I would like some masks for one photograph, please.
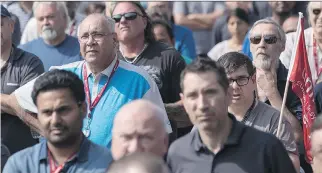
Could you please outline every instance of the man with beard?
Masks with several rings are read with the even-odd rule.
[[[32,99],[38,110],[38,118],[40,126],[46,139],[40,143],[32,147],[23,150],[10,157],[4,169],[3,173],[24,172],[40,173],[55,172],[82,172],[103,173],[112,161],[111,153],[105,148],[99,146],[93,143],[86,138],[81,131],[83,123],[83,119],[87,113],[87,107],[85,99],[85,93],[83,83],[76,74],[63,70],[53,70],[39,77],[35,83],[32,94]]]
[[[257,21],[250,30],[249,37],[251,43],[250,47],[253,57],[253,63],[256,68],[257,96],[259,100],[268,104],[278,110],[281,110],[282,103],[288,72],[288,71],[279,59],[280,54],[284,51],[286,39],[285,33],[279,24],[268,18]],[[301,124],[302,122],[302,107],[300,99],[293,92],[290,84],[287,95],[285,107],[283,115],[290,123],[294,132],[295,140],[299,146],[300,157],[303,157],[303,152],[300,145],[303,141]],[[301,166],[305,164],[301,159]]]
[[[32,80],[44,72],[44,68],[42,63],[40,59],[33,54],[24,51],[18,48],[13,44],[12,39],[12,35],[14,28],[14,22],[11,18],[11,15],[5,7],[1,4],[1,57],[0,61],[1,69],[1,103],[5,102],[4,94],[5,95],[13,93],[16,89]],[[13,112],[8,110],[5,106],[1,106],[1,137],[3,144],[7,146],[12,154],[25,148],[33,145],[37,143],[37,140],[33,138],[29,127],[23,122],[23,118],[17,114]]]
[[[79,54],[80,49],[77,39],[65,33],[66,28],[68,27],[68,23],[69,19],[67,8],[64,2],[35,2],[33,6],[33,10],[35,17],[37,20],[37,27],[39,34],[40,38],[31,41],[19,47],[38,56],[42,61],[44,65],[46,71],[48,71],[51,66],[58,66],[70,63],[81,60],[81,56]]]
[[[295,11],[294,8],[297,2],[298,3],[300,2],[288,1],[271,1],[267,3],[271,9],[271,17],[265,17],[271,19],[274,21],[278,24],[282,26],[285,20]],[[251,52],[250,47],[249,32],[245,37],[243,44],[243,52],[247,55],[252,59],[252,55],[253,56]]]

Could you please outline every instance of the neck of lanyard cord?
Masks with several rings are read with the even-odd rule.
[[[76,155],[77,154],[73,154],[69,157],[68,157],[64,163],[56,167],[56,165],[52,155],[49,149],[48,150],[49,163],[50,167],[50,173],[60,173],[63,168],[64,168],[66,162],[68,161]]]
[[[101,98],[106,88],[114,74],[119,64],[119,60],[116,60],[116,62],[111,73],[111,74],[108,78],[108,80],[96,97],[93,102],[92,104],[90,94],[88,82],[87,71],[85,63],[84,62],[83,69],[83,76],[85,91],[89,106],[88,118],[90,119],[91,117],[91,112],[95,107]]]
[[[319,65],[319,57],[318,59],[317,45],[316,40],[313,36],[313,54],[315,62],[316,71],[317,73],[317,77],[319,77],[322,72],[322,64],[320,68]]]
[[[247,111],[244,117],[241,122],[244,123],[245,123],[248,118],[249,117],[251,112],[254,108],[256,104],[256,98],[254,95],[254,99],[251,106],[250,107]]]

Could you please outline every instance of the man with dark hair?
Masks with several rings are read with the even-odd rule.
[[[312,148],[311,149],[313,160],[312,166],[313,170],[314,173],[322,173],[321,164],[322,166],[322,137],[321,139],[322,133],[322,117],[321,115],[317,117],[314,122],[311,129],[311,144]]]
[[[152,21],[152,26],[153,32],[155,36],[156,41],[160,41],[161,42],[166,43],[171,46],[173,47],[174,45],[174,34],[172,33],[172,29],[170,25],[164,20],[160,19],[157,19]]]
[[[262,132],[239,123],[233,115],[228,112],[228,107],[231,103],[232,97],[232,92],[224,68],[219,66],[213,61],[209,59],[197,59],[187,66],[181,75],[181,86],[182,90],[181,97],[182,101],[192,123],[196,126],[196,130],[175,141],[170,147],[168,153],[167,162],[170,168],[173,173],[186,172],[184,173],[207,172],[240,172],[257,173],[261,172],[280,173],[294,173],[296,172],[291,162],[283,145],[277,138],[270,134]]]
[[[1,4],[1,56],[0,60],[1,70],[1,133],[2,143],[7,146],[12,154],[27,147],[31,146],[37,143],[37,139],[33,138],[29,127],[23,122],[25,118],[7,108],[8,98],[7,100],[8,94],[13,93],[16,89],[30,81],[38,76],[44,72],[44,68],[42,63],[40,59],[33,54],[24,51],[18,48],[13,44],[12,35],[14,28],[14,22],[11,18],[12,16],[5,7]]]
[[[87,113],[87,106],[85,100],[85,93],[83,83],[75,73],[63,70],[53,70],[39,77],[35,82],[32,94],[32,99],[38,110],[38,118],[41,128],[46,139],[37,145],[30,147],[19,152],[10,157],[4,169],[4,173],[23,172],[41,173],[52,172],[95,172],[100,173],[104,171],[112,161],[112,155],[107,149],[99,146],[89,141],[82,132],[83,119]]]
[[[148,72],[155,81],[158,86],[163,102],[167,104],[170,103],[177,103],[180,99],[180,87],[178,82],[180,78],[180,74],[185,66],[185,62],[178,51],[166,44],[156,41],[152,29],[152,24],[150,18],[145,11],[139,2],[112,2],[110,9],[111,15],[115,22],[115,30],[119,43],[118,58],[132,64],[139,66]]]
[[[225,53],[218,61],[218,64],[225,68],[225,69],[230,86],[233,90],[232,95],[232,103],[228,106],[228,111],[235,116],[236,120],[244,124],[265,132],[270,133],[276,136],[277,135],[277,131],[280,113],[280,112],[269,105],[263,102],[259,101],[256,97],[255,93],[256,87],[256,78],[255,69],[250,59],[245,55],[241,53],[235,52]],[[299,156],[298,155],[297,147],[291,125],[283,118],[281,126],[281,135],[280,139],[284,145],[291,159],[296,170],[300,170]]]
[[[170,5],[171,2],[163,1],[151,1],[147,3],[147,12],[149,16],[150,16],[152,20],[158,19],[162,19],[166,21],[169,23],[172,29],[171,33],[175,36],[174,38],[174,42],[175,40],[174,46],[180,53],[183,58],[191,60],[197,58],[196,51],[195,42],[193,36],[193,32],[188,28],[184,26],[176,25],[174,22],[172,12]]]
[[[107,172],[108,173],[170,173],[170,172],[167,166],[164,162],[162,158],[148,153],[133,153],[132,155],[126,156],[119,160],[112,163]]]

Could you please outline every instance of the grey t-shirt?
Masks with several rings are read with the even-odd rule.
[[[173,14],[182,14],[186,15],[191,14],[206,14],[211,13],[217,10],[224,10],[225,6],[223,2],[203,1],[205,2],[193,1],[175,1],[173,5]],[[207,54],[211,48],[211,41],[210,39],[212,30],[193,30],[193,35],[196,45],[196,53],[199,54]]]
[[[267,104],[260,101],[259,100],[257,104],[251,112],[245,123],[245,125],[250,126],[261,131],[262,131],[273,134],[276,136],[277,134],[278,124],[280,113],[279,111]],[[281,139],[280,139],[284,145],[287,151],[290,152],[297,154],[297,147],[292,130],[292,128],[289,122],[283,118],[281,126]]]

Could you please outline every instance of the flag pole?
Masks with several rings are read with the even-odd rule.
[[[280,138],[280,130],[282,122],[284,109],[285,109],[285,105],[288,91],[289,85],[289,80],[285,81],[287,82],[285,88],[282,102],[282,106],[280,111],[280,115],[278,125],[277,134],[277,138]]]
[[[280,138],[280,133],[283,116],[283,113],[285,108],[286,100],[288,92],[289,86],[289,82],[290,74],[292,71],[294,63],[296,52],[297,45],[296,44],[293,48],[291,58],[291,62],[290,67],[288,71],[288,74],[285,88],[283,97],[282,104],[280,112],[279,123],[278,121],[277,138],[281,139]],[[298,44],[298,40],[299,40],[301,23],[301,18],[303,18],[303,13],[299,12],[299,18],[297,26],[297,38],[295,43]]]

